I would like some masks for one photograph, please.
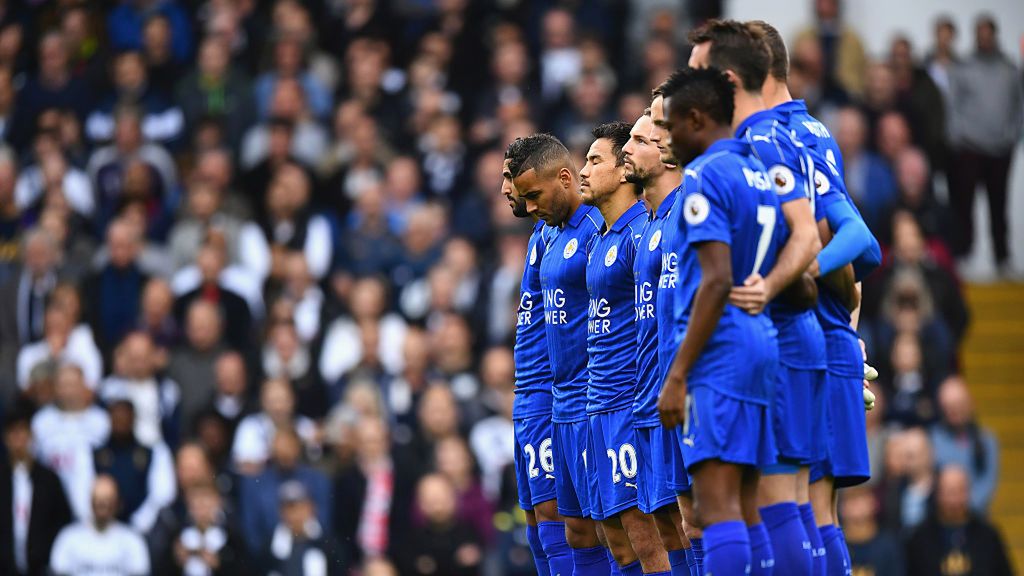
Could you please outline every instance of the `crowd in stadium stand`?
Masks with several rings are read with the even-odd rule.
[[[136,574],[529,574],[534,569],[515,498],[511,414],[514,380],[511,344],[529,223],[515,219],[499,194],[503,149],[514,137],[550,130],[581,158],[597,123],[641,116],[653,87],[686,61],[685,30],[722,9],[717,2],[404,1],[60,0],[0,3],[0,406],[5,457],[0,460],[0,574],[74,573],[83,565]],[[877,574],[1009,574],[1007,555],[986,514],[997,487],[1000,451],[994,435],[977,424],[956,355],[970,321],[956,266],[972,249],[971,207],[976,183],[987,191],[997,265],[1008,271],[1007,184],[1011,154],[1022,137],[1022,76],[988,16],[966,31],[937,17],[933,46],[916,46],[898,35],[883,59],[868,58],[856,32],[841,22],[836,1],[819,0],[815,23],[790,40],[792,92],[831,128],[843,151],[848,189],[886,250],[885,265],[865,282],[861,329],[869,357],[881,374],[868,424],[873,460],[871,484],[848,491],[840,507],[854,563]],[[957,54],[951,45],[956,34],[974,37],[972,50]]]

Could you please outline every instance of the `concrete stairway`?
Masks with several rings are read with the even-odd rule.
[[[963,356],[965,376],[974,397],[980,422],[994,431],[1001,445],[1001,462],[1000,481],[991,512],[1009,547],[1017,569],[1024,568],[1024,284],[999,283],[988,285],[970,285],[965,289],[972,316],[972,323],[964,345]]]

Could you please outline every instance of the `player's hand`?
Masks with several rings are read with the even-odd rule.
[[[811,262],[808,267],[807,272],[811,277],[816,279],[820,277],[820,266],[817,258],[815,257]]]
[[[871,411],[875,406],[876,397],[870,389],[869,383],[877,379],[879,375],[877,370],[873,367],[866,363],[866,347],[863,340],[859,340],[862,352],[862,356],[865,361],[863,366],[864,368],[863,393],[865,408],[866,411]]]
[[[756,315],[761,313],[767,305],[769,299],[767,285],[763,277],[756,273],[749,276],[744,282],[744,286],[733,287],[729,296],[729,302],[733,305],[743,310],[752,315]]]
[[[664,383],[658,401],[657,406],[662,423],[667,428],[671,428],[679,425],[683,423],[686,415],[685,410],[686,384],[685,379],[675,379],[669,376]]]

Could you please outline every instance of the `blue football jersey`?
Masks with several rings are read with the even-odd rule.
[[[634,318],[634,260],[647,216],[645,205],[641,202],[636,202],[597,237],[590,252],[586,272],[589,297],[587,335],[588,372],[590,380],[587,393],[587,413],[592,414],[630,407],[635,399],[636,387],[636,350],[637,328]]]
[[[587,313],[589,300],[586,281],[586,267],[590,248],[603,223],[600,213],[595,207],[581,205],[556,233],[541,260],[540,276],[544,308],[544,322],[553,383],[552,421],[558,423],[576,422],[586,418],[587,388],[589,381],[587,369]]]
[[[659,425],[659,415],[657,411],[657,401],[663,380],[663,373],[660,367],[658,299],[662,296],[659,287],[662,270],[662,241],[664,224],[677,194],[673,189],[650,216],[643,230],[634,261],[634,275],[635,287],[634,296],[635,318],[637,329],[637,383],[636,396],[633,406],[634,425],[640,428]]]
[[[778,199],[773,191],[770,177],[745,141],[725,138],[715,143],[702,155],[689,164],[684,171],[683,190],[676,200],[670,218],[677,228],[674,241],[678,255],[674,319],[677,338],[681,341],[690,317],[702,275],[696,246],[705,242],[720,242],[730,245],[733,285],[741,285],[751,273],[763,273],[774,265],[777,247],[776,236],[778,212]],[[770,381],[752,381],[731,377],[737,366],[741,366],[747,353],[743,343],[751,341],[749,334],[758,331],[772,335],[773,345],[775,329],[765,313],[753,316],[727,303],[717,327],[687,377],[689,388],[710,387],[723,395],[767,405],[773,395]]]
[[[547,346],[544,322],[544,309],[540,278],[540,265],[548,243],[554,235],[553,229],[538,221],[533,228],[527,247],[527,258],[521,282],[514,351],[516,387],[513,409],[513,418],[517,419],[550,414],[552,375]]]
[[[806,147],[813,162],[814,170],[812,185],[815,192],[815,220],[820,221],[826,217],[826,208],[836,202],[844,202],[859,216],[859,211],[849,195],[845,185],[842,154],[837,143],[826,126],[810,115],[803,100],[791,100],[774,108],[788,127],[792,135]],[[867,262],[859,257],[853,261],[856,278],[860,280],[876,267],[874,262]]]
[[[842,165],[842,156],[837,143],[827,128],[809,113],[803,101],[794,100],[780,105],[775,108],[788,125],[792,133],[809,151],[815,167],[813,182],[816,196],[815,219],[819,221],[826,217],[825,210],[834,202],[846,202],[859,217],[859,212],[846,190]],[[835,293],[819,282],[819,296],[816,314],[824,333],[829,370],[844,376],[857,377],[862,371],[858,345],[850,344],[859,338],[850,324],[851,316],[845,305]],[[871,271],[874,266],[854,260],[854,268],[859,277]]]
[[[661,267],[655,299],[655,312],[657,317],[658,351],[658,379],[655,395],[660,394],[661,387],[678,349],[682,333],[677,334],[674,316],[676,292],[678,287],[678,274],[679,244],[677,240],[681,217],[683,194],[683,183],[673,191],[670,205],[668,198],[663,205],[668,204],[668,209],[664,214],[661,239]]]
[[[779,205],[797,201],[805,202],[810,201],[813,210],[815,196],[812,186],[814,179],[814,165],[807,149],[791,133],[780,114],[773,110],[764,110],[753,114],[741,123],[736,132],[736,136],[745,140],[757,158],[766,166],[771,184],[778,197]],[[780,302],[772,302],[769,306],[769,313],[779,333],[778,337],[780,362],[790,367],[801,369],[821,369],[826,367],[826,359],[824,335],[813,310],[800,309]],[[777,220],[778,230],[777,246],[781,250],[789,238],[790,231],[780,208]]]

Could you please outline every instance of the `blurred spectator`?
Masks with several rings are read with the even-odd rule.
[[[860,209],[869,227],[873,230],[883,230],[897,195],[897,183],[891,169],[881,157],[867,149],[868,127],[866,118],[862,111],[853,107],[844,107],[839,110],[836,116],[837,127],[835,133],[836,140],[841,152],[844,165],[845,184],[850,195]]]
[[[3,342],[14,344],[3,347],[9,356],[9,364],[12,368],[18,345],[34,342],[42,338],[44,333],[45,302],[61,275],[59,247],[48,233],[38,228],[25,233],[22,243],[20,266],[12,271],[3,286],[0,300]]]
[[[173,0],[138,0],[120,5],[107,14],[107,28],[112,48],[118,50],[141,49],[144,44],[144,31],[150,19],[161,17],[166,19],[170,28],[173,53],[176,60],[183,62],[190,56],[192,49],[192,35],[188,14]]]
[[[945,252],[951,244],[952,217],[947,207],[937,200],[931,185],[931,173],[927,157],[919,148],[910,148],[900,153],[896,159],[895,167],[899,188],[899,197],[897,208],[909,212],[919,223],[926,238],[939,243]],[[877,229],[875,233],[883,244],[891,244],[891,230]]]
[[[439,474],[428,474],[421,479],[417,488],[416,505],[425,522],[423,527],[415,531],[404,553],[398,558],[405,563],[401,573],[421,575],[438,574],[448,574],[453,576],[478,574],[483,558],[482,539],[480,534],[474,532],[473,527],[457,517],[457,506],[455,490],[447,478]]]
[[[174,305],[175,315],[179,323],[183,321],[186,313],[194,302],[201,301],[209,303],[216,307],[224,326],[223,336],[225,343],[236,350],[247,351],[251,348],[253,336],[250,330],[252,322],[249,306],[244,298],[222,284],[221,280],[225,265],[226,256],[224,246],[214,242],[206,242],[200,248],[196,257],[196,263],[202,280],[198,287],[178,297]]]
[[[253,554],[258,555],[269,547],[274,549],[275,528],[280,520],[289,520],[279,516],[279,490],[283,490],[293,482],[297,482],[307,494],[315,508],[315,517],[319,522],[319,528],[326,534],[331,534],[330,516],[332,508],[329,482],[321,472],[301,463],[302,445],[297,434],[290,428],[278,428],[274,433],[270,457],[266,467],[258,475],[242,477],[239,495],[241,524],[245,538]]]
[[[177,344],[180,333],[180,325],[173,313],[174,295],[166,281],[158,278],[148,280],[144,288],[141,299],[139,319],[137,323],[137,327],[148,334],[160,351],[164,355]]]
[[[311,448],[316,444],[318,432],[316,425],[313,421],[303,416],[295,414],[295,397],[289,383],[284,380],[272,379],[265,382],[260,392],[261,411],[243,418],[237,428],[232,449],[232,457],[239,472],[248,475],[258,474],[270,456],[274,439],[281,430],[288,430],[298,434],[307,448]]]
[[[272,573],[288,576],[324,576],[335,573],[338,560],[336,556],[336,545],[332,542],[329,529],[317,521],[318,509],[321,504],[311,497],[310,492],[302,482],[295,480],[283,483],[277,493],[281,520],[274,529],[272,538],[269,543],[267,565]]]
[[[39,137],[54,140],[46,145],[37,145],[37,150],[36,163],[24,167],[18,176],[14,191],[15,203],[20,210],[25,211],[37,208],[37,204],[44,202],[44,196],[55,190],[63,195],[68,205],[78,215],[86,218],[91,217],[95,209],[92,185],[85,172],[74,166],[69,164],[62,151],[57,147],[54,134]]]
[[[117,485],[110,476],[99,476],[91,490],[91,514],[87,520],[81,520],[63,529],[54,544],[50,561],[50,569],[57,574],[77,574],[94,571],[127,576],[137,576],[150,573],[150,560],[143,538],[132,529],[116,520],[116,514],[120,503]]]
[[[886,419],[904,426],[924,425],[932,422],[937,417],[934,400],[938,380],[935,374],[929,372],[924,364],[922,348],[916,334],[906,331],[897,334],[892,344],[890,362],[892,371],[887,388],[889,398]]]
[[[87,170],[95,191],[97,204],[97,228],[102,231],[123,206],[131,201],[141,202],[146,208],[147,222],[164,224],[163,220],[173,208],[168,203],[177,186],[177,168],[168,152],[158,144],[145,141],[143,127],[144,117],[141,110],[127,105],[119,105],[113,112],[114,126],[113,143],[95,150],[89,158]]]
[[[955,52],[954,44],[957,31],[954,21],[948,15],[941,15],[934,22],[934,45],[925,60],[925,66],[934,83],[940,90],[948,107],[952,87],[951,78],[954,67],[961,61]]]
[[[175,101],[181,106],[189,130],[194,130],[202,118],[215,118],[223,125],[228,140],[234,148],[240,144],[245,130],[254,116],[254,106],[249,85],[245,76],[231,65],[229,48],[224,38],[208,35],[199,46],[196,68],[178,82]]]
[[[544,15],[542,24],[543,30],[543,44],[539,60],[541,71],[541,92],[546,104],[557,103],[563,96],[567,87],[572,85],[578,80],[582,65],[580,52],[575,43],[574,32],[574,16],[565,8],[553,8]]]
[[[3,439],[7,457],[0,460],[0,559],[0,572],[7,574],[22,574],[33,576],[46,574],[52,546],[60,530],[72,520],[72,513],[60,479],[49,467],[37,461],[32,453],[33,438],[28,414],[13,412],[7,414],[3,423]]]
[[[899,434],[898,442],[893,443],[894,452],[893,457],[900,461],[900,476],[888,477],[883,494],[883,506],[886,515],[885,528],[905,535],[925,521],[933,494],[935,481],[935,469],[933,455],[928,435],[922,428],[911,428]]]
[[[38,458],[60,476],[73,511],[78,518],[87,518],[89,514],[89,494],[93,477],[92,450],[106,442],[111,426],[108,414],[92,403],[93,393],[85,384],[81,370],[76,365],[64,364],[57,372],[54,389],[54,403],[39,410],[32,419],[32,433],[35,440],[34,448]]]
[[[9,140],[20,150],[32,141],[32,131],[40,114],[45,110],[53,108],[73,110],[79,119],[84,118],[92,102],[85,82],[71,74],[69,68],[67,42],[61,31],[51,31],[40,37],[38,45],[38,72],[27,79],[24,86],[19,90],[15,106],[18,113],[12,116],[12,123]]]
[[[387,426],[381,419],[359,419],[351,433],[355,454],[352,462],[341,465],[335,473],[333,484],[333,516],[337,541],[343,544],[346,565],[355,566],[364,559],[384,556],[397,549],[408,529],[408,522],[415,479],[401,459],[391,454],[391,440]]]
[[[484,385],[484,392],[489,398],[484,402],[497,413],[493,415],[479,420],[470,431],[468,439],[474,455],[480,467],[482,487],[487,498],[492,501],[497,500],[500,492],[501,476],[505,468],[512,464],[514,449],[511,432],[513,431],[512,412],[514,373],[514,367],[511,350],[504,347],[496,347],[489,350],[483,357],[480,370]],[[500,387],[496,386],[496,381],[500,383]]]
[[[201,299],[191,303],[184,318],[185,332],[185,340],[172,350],[167,371],[168,377],[179,383],[182,392],[181,413],[181,430],[191,431],[196,415],[208,405],[213,395],[214,372],[213,367],[216,360],[225,349],[222,341],[223,321],[215,304]]]
[[[44,318],[44,337],[36,342],[22,347],[17,357],[17,370],[18,384],[23,391],[27,388],[32,369],[41,362],[48,360],[73,363],[81,369],[84,375],[86,384],[93,390],[98,386],[103,372],[103,362],[89,329],[83,326],[76,326],[78,310],[70,308],[68,304],[51,296]]]
[[[228,425],[230,435],[234,438],[234,433],[242,419],[257,410],[255,404],[248,392],[248,381],[247,370],[244,359],[238,352],[224,352],[217,360],[215,364],[215,393],[211,406],[212,410],[221,416]]]
[[[891,42],[889,60],[893,75],[896,93],[896,106],[907,113],[915,143],[923,149],[932,165],[938,170],[943,169],[946,156],[946,112],[942,94],[925,68],[917,63],[910,40],[904,36],[899,36]]]
[[[863,43],[855,31],[843,22],[843,3],[839,0],[815,0],[814,4],[816,20],[815,24],[802,31],[798,38],[815,38],[820,45],[824,63],[824,69],[828,77],[839,83],[848,92],[858,96],[865,91],[863,76],[867,60]]]
[[[5,285],[12,272],[18,267],[19,251],[19,243],[26,227],[21,220],[21,209],[16,201],[15,192],[16,182],[19,176],[16,159],[13,152],[9,147],[3,146],[0,150],[0,286]]]
[[[877,576],[903,576],[905,571],[902,551],[899,539],[892,534],[880,529],[877,519],[878,503],[870,489],[862,487],[853,487],[844,491],[840,503],[840,513],[842,520],[842,527],[849,550],[852,574],[868,573]]]
[[[906,320],[905,329],[923,330],[928,332],[930,343],[941,345],[948,356],[933,359],[948,370],[950,366],[948,362],[967,329],[969,317],[965,301],[956,279],[949,270],[939,265],[934,251],[930,251],[920,227],[914,218],[905,212],[897,212],[893,217],[893,246],[890,256],[881,269],[874,273],[868,281],[862,306],[867,325],[887,314],[894,327],[898,316]],[[870,335],[871,328],[866,326],[867,339],[878,338],[872,347],[872,356],[884,351],[889,341],[884,334]],[[906,298],[901,299],[896,289],[897,278],[901,279],[900,284],[906,288]]]
[[[286,313],[279,317],[294,323],[298,335],[303,344],[310,344],[321,332],[321,321],[323,310],[324,295],[320,288],[315,282],[310,272],[304,255],[297,253],[292,253],[287,257],[282,288],[275,305],[283,305],[287,307]]]
[[[271,108],[271,98],[279,81],[287,79],[298,81],[313,116],[318,119],[327,118],[331,109],[331,95],[319,79],[308,70],[305,62],[307,47],[302,44],[298,38],[283,35],[273,40],[271,47],[272,61],[269,70],[256,79],[254,91],[258,114],[264,118],[269,116]]]
[[[242,142],[240,156],[241,167],[249,169],[257,165],[267,157],[279,156],[283,150],[291,154],[307,168],[315,167],[319,162],[323,150],[327,147],[328,137],[326,131],[313,118],[304,93],[297,79],[291,78],[281,78],[274,85],[267,123],[255,125],[246,132]]]
[[[180,414],[181,390],[177,383],[159,374],[159,356],[149,335],[143,332],[133,332],[126,337],[114,352],[114,373],[104,379],[100,388],[100,398],[107,403],[117,400],[128,400],[134,408],[134,435],[142,445],[152,447],[163,442],[173,448],[177,446],[181,434],[179,418]]]
[[[328,407],[327,392],[317,375],[309,346],[301,341],[293,323],[276,322],[268,329],[267,342],[262,349],[262,368],[266,378],[287,380],[296,396],[296,412],[304,416],[320,419],[325,415]]]
[[[185,118],[181,110],[172,99],[172,94],[159,89],[154,83],[167,80],[149,77],[143,53],[134,51],[125,51],[116,56],[113,63],[113,90],[98,102],[86,119],[84,132],[93,143],[109,142],[115,134],[115,111],[120,107],[131,106],[137,108],[141,116],[141,134],[147,140],[173,147],[183,139],[185,127]]]
[[[943,469],[938,477],[934,510],[926,522],[912,534],[907,544],[908,576],[938,576],[944,574],[966,574],[1008,576],[1014,573],[1003,540],[994,526],[982,517],[977,516],[970,511],[970,485],[968,473],[953,464]]]
[[[388,294],[384,282],[378,277],[367,277],[359,280],[351,287],[348,300],[349,315],[341,316],[330,323],[325,331],[323,347],[319,362],[319,374],[328,385],[333,386],[359,365],[366,354],[362,345],[361,333],[367,323],[375,323],[380,335],[376,352],[385,370],[392,374],[398,373],[402,366],[402,349],[391,344],[403,341],[407,325],[400,315],[388,311]]]
[[[333,241],[329,224],[323,216],[310,212],[311,184],[307,174],[296,165],[288,163],[282,166],[271,181],[266,198],[266,219],[261,223],[266,240],[271,249],[269,271],[270,280],[282,280],[286,271],[287,253],[298,252],[303,254],[313,277],[319,280],[325,276],[331,264],[333,256]]]
[[[992,16],[984,15],[977,20],[975,27],[975,52],[956,66],[951,76],[950,107],[950,138],[954,153],[954,175],[951,188],[951,205],[959,218],[956,229],[957,239],[953,252],[962,259],[971,252],[974,238],[973,215],[975,189],[979,182],[985,186],[989,208],[991,232],[996,262],[1002,274],[1007,272],[1008,258],[1007,192],[1011,158],[1024,130],[1024,91],[1019,70],[1000,49],[996,23]],[[983,85],[986,90],[976,90]]]
[[[242,576],[250,573],[253,568],[243,541],[225,514],[223,499],[213,483],[199,483],[189,489],[186,495],[189,522],[178,533],[169,557],[157,559],[155,575],[215,574],[221,576]]]
[[[372,184],[364,187],[356,200],[352,213],[348,215],[341,239],[341,249],[335,267],[336,278],[347,278],[349,274],[359,277],[379,275],[388,276],[401,260],[402,250],[401,242],[388,216],[384,193],[380,185]],[[417,205],[409,210],[403,230],[408,232],[408,224],[422,205]]]
[[[175,56],[173,52],[173,35],[172,24],[169,18],[159,13],[151,16],[145,23],[143,33],[143,41],[141,51],[147,72],[147,76],[152,83],[153,89],[168,99],[173,97],[175,84],[185,71],[184,63],[175,60]]]
[[[109,262],[85,281],[85,299],[94,305],[86,308],[92,317],[91,323],[94,327],[100,347],[109,355],[113,348],[133,326],[138,315],[138,304],[144,287],[148,279],[140,268],[138,260],[142,243],[142,239],[135,228],[126,220],[121,219],[112,223],[106,234],[109,251]]]
[[[485,544],[493,540],[493,506],[485,495],[480,481],[476,463],[465,441],[460,437],[449,437],[436,443],[434,456],[436,469],[450,482],[455,491],[458,511],[457,515],[460,520],[473,527],[474,531]]]
[[[136,415],[132,402],[127,400],[115,400],[109,404],[110,434],[107,442],[93,451],[92,457],[97,476],[110,475],[117,484],[120,497],[117,518],[129,524],[142,535],[151,530],[161,509],[174,500],[176,490],[171,453],[162,441],[149,445],[141,443],[134,432]]]
[[[931,429],[931,440],[935,450],[936,463],[941,469],[954,464],[968,473],[970,484],[970,507],[973,512],[980,515],[986,514],[995,492],[999,471],[1000,452],[997,440],[989,430],[980,426],[975,419],[972,402],[968,388],[962,377],[952,375],[942,383],[938,391],[938,403],[942,419]]]
[[[202,447],[196,443],[185,443],[178,450],[175,456],[174,469],[176,492],[174,500],[159,511],[155,524],[147,535],[147,543],[151,558],[161,559],[173,553],[172,547],[175,538],[190,519],[186,496],[196,487],[215,482],[215,476],[209,460]],[[225,491],[225,487],[218,484],[218,490]],[[225,510],[225,515],[230,511]]]

